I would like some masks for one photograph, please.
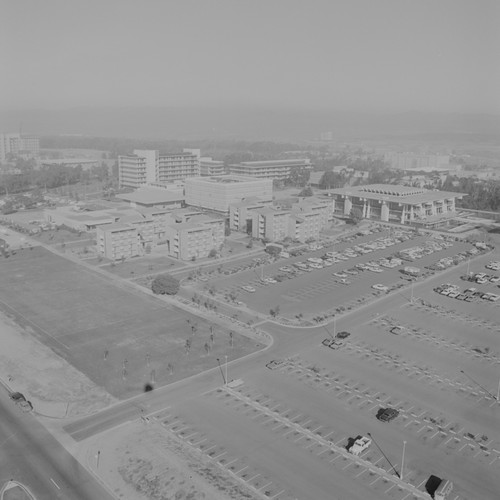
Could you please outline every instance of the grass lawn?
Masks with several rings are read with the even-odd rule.
[[[162,272],[167,272],[181,268],[185,266],[183,262],[175,259],[163,256],[147,256],[143,257],[138,257],[126,260],[122,263],[121,261],[116,262],[114,265],[110,263],[101,267],[108,272],[124,278],[133,278],[139,276],[150,274],[156,274]]]
[[[111,394],[119,398],[126,398],[142,392],[146,383],[153,381],[157,387],[217,366],[216,358],[226,356],[232,360],[264,347],[252,340],[234,333],[231,342],[230,332],[218,326],[214,326],[212,342],[210,324],[204,319],[198,318],[153,297],[118,287],[105,278],[55,255],[39,246],[29,250],[22,250],[10,257],[0,259],[0,307],[21,325],[30,328],[39,339]],[[186,340],[191,344],[188,350]]]

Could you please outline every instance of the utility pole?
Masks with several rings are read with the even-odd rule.
[[[225,386],[226,384],[226,380],[224,375],[224,371],[223,373],[219,358],[217,358],[218,365],[221,372],[221,373],[223,380]]]
[[[225,383],[227,386],[228,380],[228,355],[225,355]]]

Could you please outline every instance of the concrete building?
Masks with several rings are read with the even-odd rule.
[[[294,211],[290,213],[289,221],[288,236],[295,240],[303,242],[310,240],[318,240],[320,236],[320,233],[323,228],[322,223],[322,216],[320,212],[316,212],[311,210],[312,211]]]
[[[309,171],[313,169],[313,166],[310,159],[290,159],[286,160],[252,161],[239,163],[228,166],[231,174],[252,177],[282,180],[288,179],[293,171]]]
[[[409,170],[428,171],[446,169],[450,168],[450,155],[430,154],[423,154],[408,152],[386,152],[384,155],[384,159],[392,168],[404,170]]]
[[[115,197],[129,202],[131,207],[138,208],[163,208],[174,209],[181,208],[184,204],[184,192],[182,188],[163,189],[155,187],[142,187],[131,193],[119,194]]]
[[[137,227],[126,224],[116,223],[96,228],[96,236],[97,250],[100,255],[112,260],[126,259],[140,255],[140,245],[138,231]]]
[[[320,227],[321,230],[327,227],[328,223],[332,220],[333,210],[333,204],[330,200],[315,198],[317,197],[307,197],[301,199],[291,207],[291,212],[297,215],[308,213],[316,213],[319,215]]]
[[[119,156],[118,160],[119,168],[119,184],[120,188],[138,188],[156,180],[156,172],[158,157],[158,151],[146,150],[134,150],[133,155]]]
[[[185,203],[192,206],[204,208],[227,213],[231,204],[238,202],[246,198],[257,196],[264,200],[272,200],[272,190],[273,188],[271,179],[257,179],[250,177],[231,175],[223,175],[221,176],[189,178],[185,180]]]
[[[214,160],[209,157],[200,157],[200,176],[217,176],[225,174],[225,166],[223,161]]]
[[[0,161],[6,161],[9,155],[16,157],[19,156],[27,158],[38,158],[40,150],[39,145],[39,137],[34,135],[22,135],[18,133],[2,133],[0,136]]]
[[[198,177],[200,174],[200,149],[184,149],[183,153],[160,155],[158,161],[158,167],[157,171],[156,182],[166,183],[184,179],[191,177]]]
[[[263,200],[257,197],[250,197],[229,206],[229,226],[231,230],[240,231],[252,234],[253,216],[253,212],[259,209],[272,206],[272,200]]]
[[[272,241],[281,241],[289,235],[289,224],[290,212],[286,210],[280,210],[270,207],[263,207],[252,212],[252,238],[265,239]]]
[[[467,194],[461,193],[428,190],[421,188],[392,185],[375,184],[331,190],[328,195],[333,197],[333,207],[335,215],[348,216],[353,208],[358,209],[364,218],[376,220],[397,222],[403,224],[426,221],[433,222],[456,214],[455,200],[463,198]]]
[[[167,226],[166,242],[168,255],[181,260],[189,260],[208,257],[212,249],[218,250],[224,242],[224,229],[225,223],[223,219],[218,219],[206,216],[195,216],[188,222],[172,223]]]
[[[200,149],[184,149],[183,153],[173,154],[161,154],[156,150],[134,150],[133,155],[119,156],[119,183],[120,187],[138,188],[147,184],[160,183],[164,184],[189,177],[200,176]]]

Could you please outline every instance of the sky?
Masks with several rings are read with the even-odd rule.
[[[0,108],[35,108],[54,109],[83,106],[276,107],[287,108],[393,112],[418,111],[500,113],[500,2],[495,0],[57,0],[2,0],[0,21],[0,38],[2,69],[0,81]]]

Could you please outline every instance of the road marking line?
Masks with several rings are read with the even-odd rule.
[[[449,441],[453,439],[453,436],[449,437],[444,443],[444,445],[447,445]]]
[[[194,432],[188,436],[185,436],[184,439],[187,440],[193,436],[194,436],[199,433],[197,432],[199,431],[196,431]]]
[[[56,488],[60,490],[60,488],[58,484],[51,478],[50,477],[50,481],[56,486]]]
[[[321,426],[318,427],[312,431],[310,432],[317,433],[315,432],[321,428],[323,427]]]
[[[267,484],[258,489],[258,491],[260,491],[269,486],[274,483],[272,481]]]
[[[259,474],[261,473],[257,474],[250,479],[246,480],[247,483],[249,483],[256,478],[262,474]]]
[[[339,458],[340,458],[341,455],[339,455],[335,456],[332,460],[329,460],[329,463],[332,463]]]
[[[214,445],[209,448],[205,450],[204,449],[204,453],[208,452],[208,451],[212,450],[212,449],[217,447],[217,445]]]
[[[278,493],[271,497],[270,496],[270,500],[272,500],[279,496],[280,495],[285,492],[285,489],[282,490]]]
[[[395,487],[395,484],[392,484],[389,488],[385,493],[387,494],[391,489]]]
[[[233,474],[237,475],[249,467],[250,466],[246,466],[244,467],[238,471]]]
[[[237,461],[238,460],[240,459],[238,458],[236,458],[234,459],[229,462],[228,462],[225,464],[224,465],[226,468],[231,464]]]
[[[428,479],[424,479],[416,488],[419,489],[427,480]]]
[[[296,443],[300,440],[305,437],[302,433],[302,435],[294,441]]]
[[[328,451],[329,451],[329,448],[325,448],[325,449],[318,453],[317,456],[319,456]]]
[[[374,466],[384,458],[382,457],[381,457],[374,463],[373,464]]]
[[[377,482],[381,477],[382,476],[377,476],[373,482],[372,483],[371,482],[369,486],[371,486]]]
[[[363,473],[368,471],[368,469],[364,468],[362,471],[355,476],[354,477],[356,478],[363,474]]]
[[[346,439],[344,438],[340,439],[336,444],[335,442],[335,446],[336,446],[340,445],[338,444],[344,441]]]

